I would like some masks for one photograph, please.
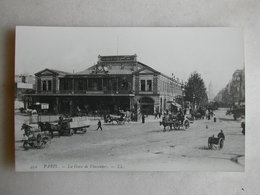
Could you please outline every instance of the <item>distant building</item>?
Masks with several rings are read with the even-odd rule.
[[[156,111],[161,112],[168,108],[170,102],[177,96],[182,95],[181,84],[172,78],[163,74],[147,65],[137,61],[137,55],[120,55],[118,56],[98,56],[98,61],[95,65],[80,72],[74,73],[69,73],[57,70],[49,69],[45,69],[35,74],[36,78],[36,94],[27,95],[29,103],[49,103],[49,111],[56,113],[66,113],[72,115],[82,112],[91,113],[91,112],[112,113],[116,113],[120,110],[124,110],[133,111],[139,117],[141,113],[152,114]]]
[[[232,83],[230,87],[231,93],[232,94],[234,99],[233,100],[235,105],[240,105],[240,104],[245,102],[245,73],[244,69],[242,70],[237,70],[233,73],[232,78]]]
[[[25,103],[25,99],[24,94],[31,94],[35,93],[35,76],[31,75],[27,75],[21,74],[23,75],[15,75],[15,108],[17,109],[23,107],[28,107],[23,103]]]
[[[226,86],[225,88],[220,91],[214,99],[216,101],[224,103],[226,105],[232,106],[233,105],[244,105],[245,103],[245,69],[239,69],[241,70],[237,70],[233,73],[232,78]]]

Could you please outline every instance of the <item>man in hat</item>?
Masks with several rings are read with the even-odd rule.
[[[225,140],[225,136],[223,132],[223,131],[222,129],[218,135],[218,138],[223,138],[223,140]]]
[[[99,128],[102,132],[101,121],[99,119],[97,126],[98,124],[98,129],[97,127],[96,132]]]

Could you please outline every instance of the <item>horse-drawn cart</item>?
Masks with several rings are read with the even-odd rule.
[[[126,119],[124,115],[113,115],[109,114],[111,115],[107,115],[105,119],[105,122],[108,123],[114,124],[114,122],[117,124],[124,124],[126,121]]]
[[[190,124],[189,120],[185,117],[184,118],[180,118],[176,116],[170,115],[165,115],[164,117],[163,115],[162,122],[161,120],[160,125],[163,125],[164,129],[163,131],[166,131],[166,127],[169,126],[171,131],[173,127],[175,130],[179,130],[182,126],[183,129],[188,129],[190,125]]]
[[[70,136],[73,135],[73,131],[71,130],[70,125],[71,119],[63,119],[57,122],[38,122],[39,128],[40,126],[41,131],[48,131],[50,133],[52,138],[53,138],[54,134],[54,132],[57,132],[59,136],[68,135]]]
[[[220,137],[209,137],[208,140],[208,145],[209,149],[213,149],[215,148],[222,149],[224,145],[224,139]]]
[[[213,149],[215,148],[222,149],[224,145],[225,136],[223,132],[223,130],[221,130],[219,134],[218,132],[218,136],[216,138],[213,134],[213,136],[208,138],[208,145],[209,149]]]
[[[66,119],[60,118],[58,122],[39,122],[38,124],[42,132],[43,131],[49,131],[52,137],[54,136],[54,132],[57,132],[59,136],[70,136],[74,134],[75,133],[86,133],[86,129],[90,126],[87,122],[82,121],[78,122],[74,121],[70,118],[64,118]]]
[[[35,148],[39,149],[44,147],[48,142],[49,141],[49,137],[43,132],[42,132],[37,128],[31,126],[24,123],[21,128],[21,130],[24,130],[23,139],[23,147],[26,151],[27,150],[30,148]]]

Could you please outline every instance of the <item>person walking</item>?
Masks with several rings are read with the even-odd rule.
[[[155,114],[155,118],[153,119],[158,119],[158,112],[156,110]]]
[[[142,123],[145,123],[145,116],[146,115],[142,114]]]
[[[97,127],[96,131],[99,129],[102,131],[101,121],[99,119],[97,126],[98,124],[98,129]]]

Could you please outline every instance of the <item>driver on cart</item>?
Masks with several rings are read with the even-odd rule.
[[[61,115],[59,118],[58,124],[61,125],[63,122],[63,117]]]
[[[182,124],[184,120],[184,116],[181,109],[180,108],[177,114],[177,120],[181,122]]]
[[[223,132],[223,131],[222,129],[218,135],[218,138],[223,138],[223,140],[225,140],[225,136]]]

